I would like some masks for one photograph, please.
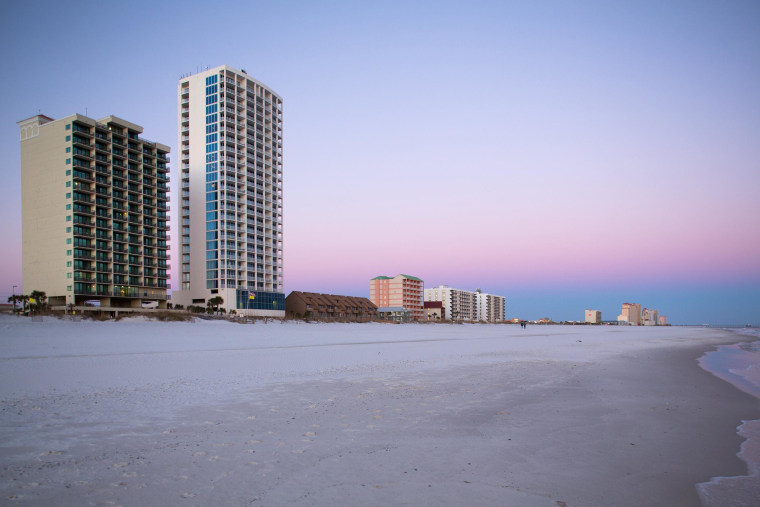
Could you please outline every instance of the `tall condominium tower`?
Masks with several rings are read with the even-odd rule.
[[[19,122],[21,145],[23,289],[27,294],[34,290],[46,291],[51,306],[70,304],[80,305],[89,300],[99,300],[101,307],[141,307],[143,303],[166,307],[168,258],[168,146],[141,138],[143,127],[113,116],[97,120],[76,114],[57,120],[40,114]]]
[[[173,303],[188,305],[206,305],[211,298],[222,297],[225,310],[250,315],[284,317],[282,222],[282,101],[276,93],[241,70],[222,66],[180,79],[178,93],[181,198],[180,207],[180,290],[172,294]]]

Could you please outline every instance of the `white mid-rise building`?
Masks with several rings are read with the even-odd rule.
[[[180,79],[178,90],[178,111],[180,159],[179,290],[172,294],[173,303],[188,305],[206,305],[210,298],[223,297],[225,310],[250,315],[284,317],[283,260],[282,127],[283,121],[282,100],[276,93],[241,70],[222,66]]]
[[[505,317],[505,297],[483,293],[480,289],[473,291],[461,290],[442,285],[424,290],[424,301],[438,301],[442,303],[444,319],[458,321],[471,321],[502,322]]]

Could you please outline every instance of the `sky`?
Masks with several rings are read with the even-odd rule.
[[[675,324],[760,324],[760,2],[661,1],[407,2],[294,1],[202,2],[1,2],[0,7],[0,51],[5,79],[0,80],[1,169],[6,184],[0,187],[0,226],[5,240],[0,267],[0,298],[22,284],[19,120],[41,113],[57,119],[77,112],[97,119],[112,114],[144,126],[143,137],[172,146],[172,189],[177,183],[177,86],[181,75],[225,64],[245,71],[277,92],[284,101],[284,291],[301,290],[368,297],[370,277],[406,273],[423,279],[426,287],[444,285],[506,296],[508,317],[583,320],[585,308],[601,310],[603,320],[615,320],[624,301],[657,309]],[[171,284],[177,287],[177,235],[173,232]],[[176,190],[172,194],[172,227],[176,232]]]

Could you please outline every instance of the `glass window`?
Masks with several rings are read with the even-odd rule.
[[[68,134],[65,138],[65,139],[67,142],[71,141],[71,136],[69,135]]]
[[[69,165],[71,164],[71,159],[69,158],[66,159],[66,164]]]
[[[67,187],[71,187],[71,181],[66,181],[66,182],[65,186]]]
[[[67,250],[66,253],[67,256],[71,256],[72,254],[72,250]]]
[[[71,151],[71,147],[66,147],[65,151],[66,153],[70,153]]]
[[[71,174],[71,170],[66,170],[66,176],[70,176]]]
[[[68,272],[67,274],[66,272],[66,277],[68,278],[72,278],[72,273]]]
[[[71,130],[71,124],[66,124],[65,126],[65,130]]]
[[[72,238],[66,238],[66,244],[71,244],[72,242]]]
[[[69,215],[66,217],[66,221],[71,221],[71,215]]]

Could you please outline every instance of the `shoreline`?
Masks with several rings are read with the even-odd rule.
[[[742,420],[760,419],[757,400],[698,366],[697,359],[717,346],[738,342],[734,333],[698,329],[590,329],[583,327],[515,329],[510,333],[487,327],[392,326],[261,326],[257,335],[245,334],[245,326],[161,324],[159,330],[177,332],[156,339],[152,324],[46,326],[4,328],[20,336],[1,337],[0,448],[0,498],[21,505],[68,505],[105,503],[182,505],[239,504],[255,501],[263,505],[386,504],[390,503],[555,506],[699,505],[698,485],[714,477],[746,474],[746,465],[736,454],[744,439],[735,430]],[[106,328],[116,336],[100,336]],[[52,339],[44,329],[57,331]]]
[[[753,505],[760,496],[760,419],[742,421],[736,432],[744,439],[737,456],[746,463],[746,472],[739,475],[714,477],[710,480],[696,485],[703,507],[720,507],[724,505]],[[742,340],[735,344],[718,346],[698,359],[700,367],[722,380],[732,385],[737,389],[754,397],[760,402],[760,376],[757,372],[760,368],[760,331],[748,329],[733,329],[733,334]]]

